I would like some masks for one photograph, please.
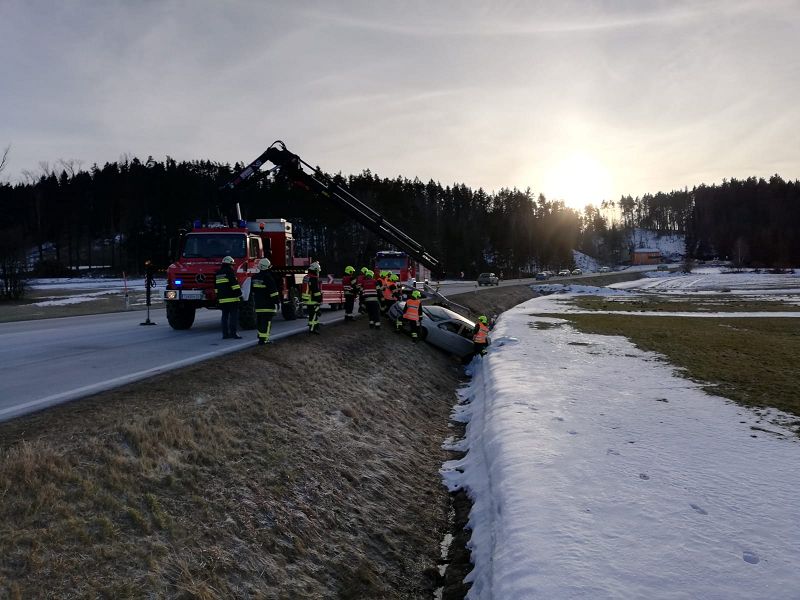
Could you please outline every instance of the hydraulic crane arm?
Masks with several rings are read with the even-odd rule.
[[[239,173],[225,188],[233,189],[254,175],[268,162],[275,165],[270,171],[274,170],[305,188],[323,197],[332,201],[363,226],[398,248],[433,271],[440,271],[440,262],[425,250],[421,245],[398,228],[384,219],[382,215],[360,200],[334,180],[313,167],[288,150],[282,141],[276,141],[263,153]]]

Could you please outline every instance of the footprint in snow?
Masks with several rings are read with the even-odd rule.
[[[639,476],[640,479],[644,480],[648,480],[650,479],[649,475],[642,473],[640,473]]]
[[[562,417],[553,417],[553,421],[554,420],[562,422],[564,421],[564,418]]]
[[[744,561],[751,564],[757,564],[761,561],[758,556],[755,552],[749,551],[744,551],[742,556]]]
[[[571,430],[567,432],[571,435],[577,435],[578,433],[577,431]]]
[[[706,510],[699,506],[693,503],[690,503],[690,507],[697,512],[702,515],[706,515],[708,514]]]
[[[607,449],[607,455],[621,456],[619,455],[621,454],[617,451],[613,449]]]

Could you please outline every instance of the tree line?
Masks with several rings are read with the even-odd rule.
[[[752,178],[633,198],[626,196],[578,211],[527,190],[505,188],[492,193],[458,184],[450,185],[402,177],[382,178],[368,170],[356,175],[337,175],[333,178],[426,248],[443,266],[444,276],[465,273],[469,278],[484,270],[503,272],[505,276],[573,266],[572,250],[577,248],[611,265],[634,243],[630,233],[635,227],[686,235],[688,253],[696,258],[725,257],[742,265],[783,266],[800,264],[800,183],[773,176],[768,180]],[[84,170],[63,160],[59,169],[43,166],[40,174],[26,173],[24,182],[0,184],[0,275],[16,268],[42,275],[59,275],[82,267],[102,267],[111,272],[141,273],[146,259],[163,269],[175,257],[177,232],[196,219],[206,222],[229,218],[237,201],[245,218],[284,218],[293,223],[298,253],[321,261],[326,272],[340,273],[346,264],[369,265],[376,251],[388,248],[386,243],[320,198],[281,179],[264,178],[233,192],[222,189],[243,166],[201,161],[154,160],[151,156],[145,162],[133,157]]]

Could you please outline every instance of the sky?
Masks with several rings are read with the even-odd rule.
[[[473,379],[460,392],[461,403],[454,408],[453,419],[467,423],[465,439],[446,439],[445,448],[467,452],[463,458],[443,464],[442,475],[450,490],[465,489],[473,502],[469,517],[471,561],[469,600],[518,600],[538,598],[577,600],[701,599],[706,600],[796,600],[800,595],[797,566],[800,561],[800,508],[796,476],[800,463],[797,417],[771,409],[752,410],[704,392],[698,383],[682,377],[659,355],[641,350],[624,337],[582,334],[559,317],[559,313],[579,311],[562,303],[571,296],[586,294],[635,299],[637,281],[615,290],[573,285],[516,306],[499,317],[488,354],[468,365]],[[674,293],[730,289],[731,277],[708,269],[692,275],[657,279]],[[761,289],[783,286],[798,295],[799,277],[739,273],[733,291],[763,300]],[[750,314],[703,312],[692,316],[719,321],[719,327],[732,327],[736,317]],[[662,318],[670,313],[648,316],[626,314],[633,319]],[[780,313],[796,320],[800,312]]]
[[[491,192],[507,187],[527,188],[573,206],[749,176],[800,178],[800,2],[782,0],[477,2],[295,1],[184,0],[92,1],[0,0],[0,151],[11,146],[1,180],[17,182],[67,161],[86,168],[127,157],[249,163],[277,138],[308,162],[332,173],[356,174],[368,169],[377,175],[464,184]]]

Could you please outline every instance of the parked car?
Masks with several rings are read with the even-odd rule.
[[[540,273],[536,273],[535,278],[537,280],[546,280],[549,278],[549,274],[546,272],[538,272]]]
[[[575,268],[577,269],[572,270],[571,274],[574,275],[580,275],[582,274],[582,270],[579,268]]]
[[[657,267],[657,271],[669,271],[669,266],[666,264],[659,264]]]
[[[420,337],[428,343],[448,352],[462,359],[471,356],[473,350],[472,333],[475,326],[474,322],[451,310],[438,305],[422,306],[423,318],[421,326]],[[389,311],[390,318],[394,320],[400,318],[405,307],[405,302],[396,302]]]
[[[571,272],[567,269],[563,269],[559,271],[558,272],[558,276],[567,276],[571,275]]]
[[[479,286],[488,285],[499,285],[499,279],[495,273],[481,273],[478,278],[477,282]]]
[[[599,272],[602,273],[607,273],[611,271],[610,267],[606,266],[603,266],[599,268]]]

